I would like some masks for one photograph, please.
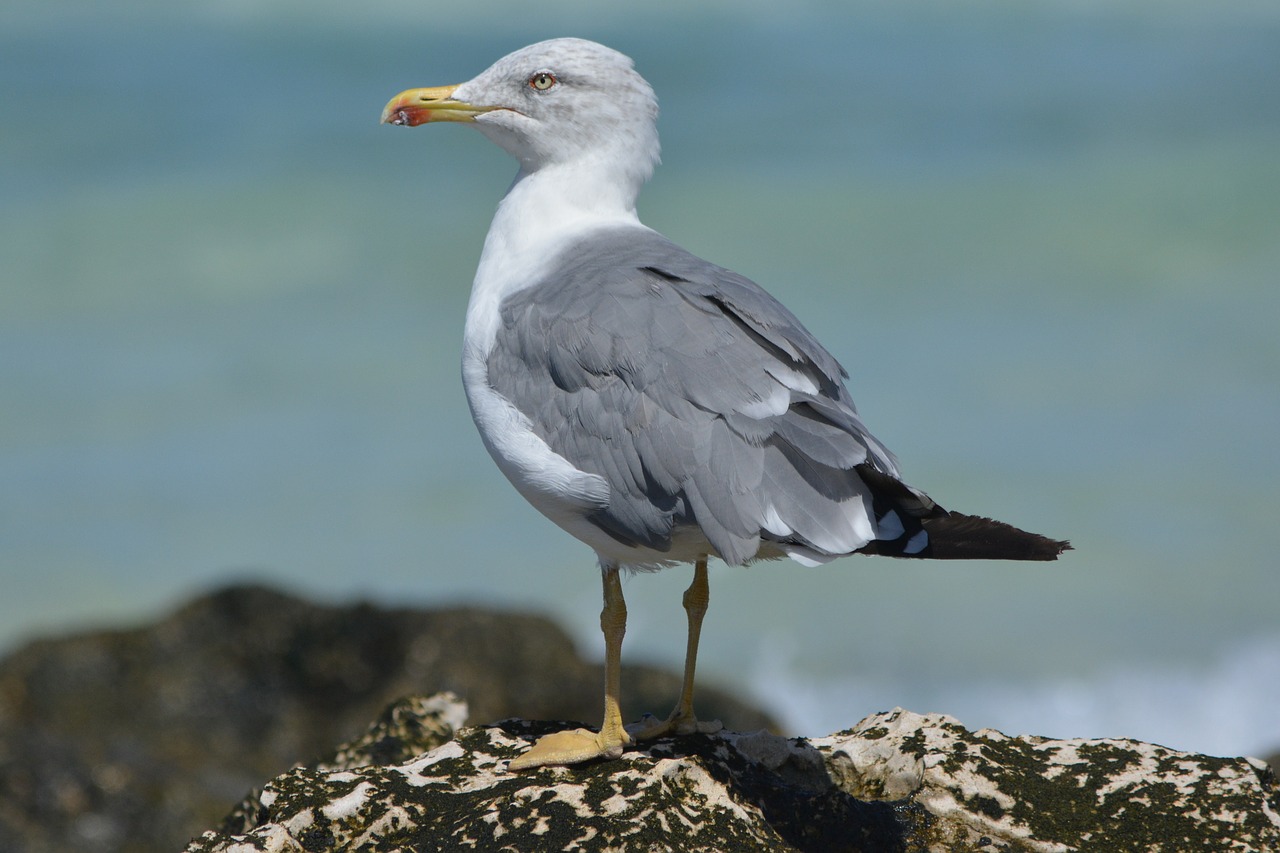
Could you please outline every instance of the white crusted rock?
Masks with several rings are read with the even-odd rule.
[[[454,740],[441,742],[462,719],[458,699],[406,699],[389,709],[371,731],[320,767],[296,769],[270,782],[263,793],[231,816],[222,830],[193,841],[187,853],[262,850],[454,850],[907,851],[1148,851],[1280,849],[1280,795],[1269,769],[1257,762],[1189,754],[1128,740],[1059,740],[1008,736],[993,730],[969,731],[951,717],[896,711],[869,716],[852,729],[818,739],[787,739],[764,732],[684,736],[650,742],[617,760],[515,774],[506,765],[541,735],[572,724],[513,720],[459,730]],[[371,756],[386,757],[388,737],[404,753],[424,731],[429,751],[394,764],[358,764]]]
[[[851,730],[810,742],[824,755],[838,785],[855,796],[907,800],[924,808],[931,824],[918,840],[931,850],[1123,851],[1190,850],[1280,850],[1280,819],[1276,817],[1277,791],[1275,778],[1266,765],[1246,758],[1220,758],[1181,752],[1137,741],[1120,739],[1058,740],[1026,736],[1012,737],[991,729],[969,731],[953,718],[941,715],[921,715],[898,709],[868,717]]]

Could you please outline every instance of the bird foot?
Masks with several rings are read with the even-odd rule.
[[[633,741],[625,732],[621,732],[622,737],[610,737],[585,729],[573,729],[554,733],[540,738],[535,745],[509,763],[509,770],[516,771],[548,766],[560,766],[576,764],[596,759],[615,759],[621,756],[625,747]]]
[[[696,733],[713,734],[723,729],[723,724],[720,720],[700,721],[691,713],[683,714],[676,710],[664,721],[659,721],[652,714],[646,714],[640,721],[627,727],[628,734],[636,740],[646,740],[675,735],[687,735]]]

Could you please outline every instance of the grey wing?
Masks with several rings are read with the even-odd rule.
[[[756,556],[764,539],[778,551],[819,560],[857,550],[871,540],[902,535],[902,529],[876,501],[859,468],[897,480],[895,459],[864,427],[843,384],[844,371],[788,310],[751,281],[701,260],[648,230],[619,229],[570,248],[554,265],[555,277],[507,298],[501,308],[501,328],[489,359],[489,383],[528,417],[539,437],[577,468],[601,476],[610,487],[609,504],[589,519],[620,542],[666,552],[678,527],[696,524],[724,561],[737,565]]]

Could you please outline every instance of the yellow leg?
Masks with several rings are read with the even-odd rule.
[[[709,587],[707,571],[707,559],[704,557],[696,562],[693,581],[683,596],[683,604],[688,616],[688,634],[682,691],[679,702],[666,721],[634,732],[636,739],[649,739],[671,734],[711,733],[719,730],[724,726],[718,721],[700,723],[693,712],[693,696],[697,654],[702,623],[709,604]]]
[[[632,742],[624,729],[620,705],[620,685],[621,649],[626,628],[627,610],[622,590],[618,567],[611,567],[604,570],[604,607],[601,613],[601,628],[605,638],[606,651],[605,662],[605,706],[600,738],[607,748],[616,750],[616,754],[608,757],[619,757],[624,747]]]
[[[617,566],[603,566],[604,605],[601,615],[601,626],[606,645],[605,668],[606,681],[604,719],[599,733],[584,729],[559,732],[540,738],[536,744],[509,764],[510,770],[522,770],[551,765],[568,765],[599,758],[614,759],[620,757],[624,748],[633,741],[624,728],[619,703],[621,646],[625,632],[627,613]]]

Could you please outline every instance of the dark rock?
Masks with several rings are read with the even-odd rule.
[[[451,689],[469,697],[473,720],[512,717],[598,719],[602,705],[603,669],[581,661],[568,635],[543,617],[471,609],[393,610],[367,605],[329,608],[260,587],[233,587],[199,599],[154,626],[30,643],[0,663],[0,851],[175,850],[201,828],[213,825],[246,790],[298,763],[314,761],[362,730],[378,711],[399,696]],[[679,693],[679,678],[653,668],[623,667],[629,715],[668,710]],[[738,726],[772,726],[770,719],[715,690],[700,691],[700,710]],[[388,740],[363,746],[363,763],[402,762],[412,754]]]
[[[367,745],[389,737],[409,743],[418,731],[431,732],[421,745],[435,741],[462,712],[456,699],[441,696],[401,703],[336,764],[294,770],[271,781],[249,809],[238,810],[223,828],[193,841],[186,853],[357,849],[367,851],[511,850],[782,851],[939,851],[1103,851],[1280,850],[1280,795],[1274,775],[1259,761],[1187,754],[1131,740],[1057,740],[1007,736],[992,730],[970,732],[950,717],[896,711],[873,715],[847,731],[812,740],[728,732],[663,739],[629,751],[620,760],[515,774],[505,764],[540,735],[567,725],[510,721],[459,730],[455,738],[403,764],[366,766]],[[419,712],[425,716],[421,725],[406,725]]]

